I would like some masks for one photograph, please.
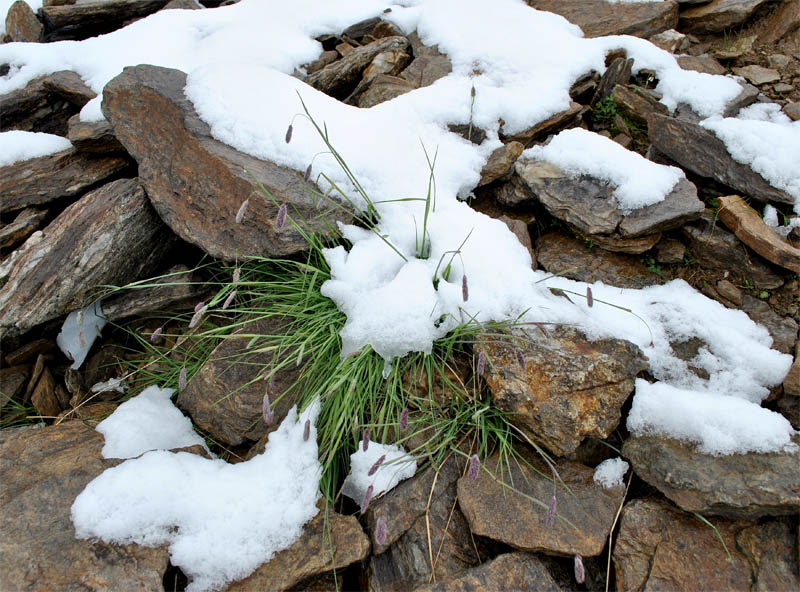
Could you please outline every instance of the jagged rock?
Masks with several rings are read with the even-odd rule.
[[[381,74],[376,76],[372,81],[368,88],[361,94],[358,100],[358,106],[362,108],[368,108],[378,104],[392,99],[415,89],[413,84],[403,78]]]
[[[547,209],[552,215],[573,225],[582,233],[590,235],[616,233],[624,237],[637,237],[656,233],[678,227],[699,217],[703,211],[703,203],[698,199],[694,185],[682,178],[662,201],[634,210],[627,214],[621,212],[613,195],[614,187],[605,182],[586,175],[574,178],[554,165],[545,162],[525,159],[516,161],[515,170],[528,189]]]
[[[665,115],[669,114],[668,108],[663,104],[659,102],[660,96],[652,91],[636,86],[620,84],[613,88],[611,95],[614,103],[619,112],[627,117],[632,121],[641,125],[646,125],[648,116],[652,113],[657,113]]]
[[[587,37],[597,37],[609,35],[632,35],[646,38],[665,30],[677,28],[678,20],[678,3],[673,0],[666,0],[662,2],[656,2],[625,4],[612,4],[602,0],[525,0],[533,8],[559,14],[580,27]]]
[[[800,577],[798,573],[799,558],[796,552],[797,538],[797,530],[788,519],[772,520],[762,524],[750,526],[740,531],[736,537],[737,550],[748,558],[752,572],[752,583],[751,590],[759,592],[789,592],[800,589]]]
[[[64,210],[46,229],[31,236],[0,269],[0,277],[8,277],[0,291],[0,333],[22,333],[39,324],[85,305],[84,296],[99,285],[121,285],[137,279],[157,268],[164,255],[174,243],[173,238],[151,207],[139,183],[134,179],[125,179],[110,183],[88,194]]]
[[[96,93],[84,83],[83,79],[75,72],[68,70],[62,70],[41,78],[44,87],[51,92],[56,94],[80,108],[91,100],[96,97]]]
[[[565,326],[556,326],[515,333],[507,339],[493,338],[482,343],[481,347],[487,357],[486,381],[492,392],[494,406],[509,415],[509,420],[531,438],[560,456],[574,451],[583,439],[590,436],[604,438],[619,424],[621,407],[632,391],[636,375],[647,367],[646,359],[636,345],[626,341],[612,338],[590,341],[576,328]],[[521,368],[520,355],[525,364]]]
[[[761,216],[738,195],[718,197],[720,205],[718,212],[719,217],[726,226],[745,244],[769,261],[792,271],[800,274],[800,249],[794,247],[788,241],[777,235],[773,229],[765,224]]]
[[[370,551],[369,539],[364,533],[355,517],[342,515],[332,511],[326,512],[323,507],[315,517],[304,526],[301,537],[290,547],[277,553],[273,558],[259,567],[247,578],[231,584],[225,588],[225,592],[249,592],[255,590],[266,590],[278,592],[292,588],[301,581],[315,575],[335,569],[340,570],[350,564],[365,559]]]
[[[783,383],[784,393],[796,397],[800,397],[800,355],[797,355],[793,364]]]
[[[119,460],[102,458],[103,436],[80,421],[70,421],[49,427],[0,433],[0,524],[3,534],[0,544],[0,579],[6,589],[33,590],[46,588],[57,590],[77,589],[90,590],[124,589],[149,590],[163,589],[162,579],[170,555],[165,547],[147,547],[136,545],[113,545],[76,539],[70,516],[72,502],[88,483],[106,469],[119,464]]]
[[[760,92],[757,87],[743,81],[738,81],[738,82],[742,88],[741,92],[728,103],[723,111],[723,117],[735,117],[741,109],[754,103],[758,99]]]
[[[308,249],[308,244],[302,235],[288,223],[281,229],[276,228],[275,221],[279,206],[264,195],[258,184],[263,185],[279,203],[289,203],[291,216],[295,210],[311,231],[325,234],[329,225],[346,218],[335,209],[320,209],[309,195],[301,174],[242,153],[212,138],[208,125],[201,121],[183,92],[187,76],[178,70],[142,65],[127,68],[105,86],[102,108],[118,139],[139,164],[139,178],[159,215],[181,238],[198,246],[213,256],[232,261],[246,255],[281,256]],[[246,198],[250,203],[241,225],[234,222],[236,215]]]
[[[741,25],[752,16],[754,12],[767,2],[767,0],[713,0],[707,4],[681,11],[679,21],[679,29],[685,33],[717,33]]]
[[[520,142],[512,141],[501,146],[493,151],[481,171],[481,177],[478,186],[485,185],[500,179],[509,173],[517,159],[522,153],[525,147]]]
[[[649,37],[649,41],[658,47],[670,53],[678,53],[679,51],[688,47],[689,43],[687,36],[673,29],[670,29]]]
[[[749,255],[740,241],[731,233],[716,225],[714,213],[708,211],[697,221],[682,227],[681,232],[688,241],[690,250],[694,259],[700,267],[711,269],[724,269],[730,272],[737,281],[741,281],[745,278],[754,285],[763,289],[771,289],[779,287],[783,284],[783,279],[767,265],[757,258]]]
[[[489,590],[497,592],[511,592],[523,590],[535,590],[539,592],[559,592],[564,590],[555,580],[541,560],[531,554],[519,552],[514,552],[501,555],[453,579],[416,588],[414,592],[467,592],[475,590]]]
[[[47,210],[43,210],[32,208],[26,208],[17,214],[14,220],[0,229],[0,248],[7,248],[23,241],[39,228],[42,222],[48,215]]]
[[[29,206],[47,204],[59,199],[76,196],[124,171],[129,164],[129,160],[123,155],[99,155],[81,154],[73,148],[50,155],[22,161],[0,168],[0,194],[4,195],[0,203],[0,213],[21,209]]]
[[[751,590],[751,573],[747,558],[737,550],[736,540],[737,529],[751,523],[738,524],[728,520],[712,520],[725,543],[724,547],[712,528],[696,517],[680,512],[661,500],[645,497],[626,504],[621,516],[620,527],[613,553],[618,592],[632,592],[642,590]],[[731,561],[727,560],[726,547],[731,554]]]
[[[554,494],[553,476],[549,468],[531,452],[522,451],[525,462],[510,460],[501,470],[497,453],[485,461],[476,481],[471,481],[467,475],[458,480],[458,502],[474,534],[500,541],[520,550],[570,556],[577,554],[587,557],[598,555],[603,550],[625,490],[622,486],[606,489],[593,481],[594,470],[571,461],[560,461],[554,465],[569,491],[558,485],[556,518],[552,527],[546,525],[549,501]],[[531,500],[539,500],[542,506]]]
[[[359,98],[370,86],[373,81],[379,76],[397,76],[410,61],[411,57],[404,50],[398,49],[392,49],[379,53],[364,70],[362,76],[361,80],[353,91],[344,102],[355,106],[359,102]]]
[[[47,30],[45,39],[49,41],[70,40],[81,40],[111,32],[121,27],[130,20],[141,18],[162,9],[169,0],[103,0],[99,1],[78,2],[70,5],[43,6],[41,14]]]
[[[452,71],[452,65],[447,57],[437,53],[421,55],[417,56],[406,69],[401,72],[400,76],[414,85],[415,88],[420,88],[428,86],[432,84],[437,80],[446,76]]]
[[[754,519],[767,515],[794,515],[800,508],[800,473],[796,469],[800,461],[800,449],[764,454],[755,453],[712,456],[698,452],[694,446],[668,438],[635,436],[628,439],[623,446],[623,456],[633,464],[636,474],[686,511],[732,518]]]
[[[798,334],[798,324],[792,317],[784,317],[778,314],[765,302],[748,294],[743,294],[742,299],[741,309],[756,322],[764,326],[769,332],[773,339],[772,348],[787,354],[792,354],[794,349]]]
[[[572,124],[581,114],[583,107],[578,103],[574,101],[570,101],[569,107],[565,110],[555,114],[531,127],[521,132],[504,136],[501,129],[501,139],[505,142],[510,142],[514,141],[522,143],[525,147],[529,147],[533,142],[549,134],[554,133]]]
[[[645,252],[652,248],[661,238],[660,232],[655,234],[632,238],[613,235],[591,235],[586,237],[586,240],[595,243],[603,249],[608,251],[632,254],[640,254]]]
[[[772,201],[793,204],[795,199],[784,191],[771,186],[763,177],[748,166],[734,161],[728,152],[724,143],[711,132],[696,124],[682,119],[667,117],[654,114],[648,120],[648,135],[653,145],[658,151],[688,170],[700,176],[710,178],[760,201]]]
[[[39,354],[47,353],[58,347],[53,339],[42,338],[31,341],[19,348],[11,352],[6,353],[4,357],[7,365],[14,366],[24,364],[34,361]]]
[[[800,27],[800,4],[796,2],[787,1],[781,3],[769,17],[765,21],[762,26],[759,36],[759,41],[764,44],[772,44],[777,42]]]
[[[619,57],[612,60],[601,77],[590,104],[593,107],[611,94],[615,86],[628,83],[632,74],[633,60]]]
[[[124,148],[116,138],[109,122],[105,120],[94,122],[84,122],[80,120],[80,115],[76,114],[68,120],[68,126],[67,137],[76,149],[81,152],[104,154],[125,152]]]
[[[689,55],[682,55],[675,58],[682,69],[717,75],[725,75],[728,70],[714,58],[708,55],[693,56]]]
[[[745,78],[751,83],[757,86],[779,81],[781,77],[780,73],[776,70],[756,65],[750,65],[742,67],[733,68],[733,73],[737,75]]]
[[[281,323],[273,319],[249,324],[239,330],[247,336],[240,338],[228,338],[215,348],[204,365],[190,380],[185,390],[179,394],[177,405],[189,415],[195,424],[219,441],[229,445],[238,445],[247,440],[257,440],[267,433],[268,428],[262,417],[262,402],[269,383],[257,377],[274,363],[273,352],[249,353],[247,347],[253,334],[277,334],[282,328]],[[302,387],[295,384],[302,369],[293,362],[274,375],[274,381],[269,388],[275,420],[274,426],[278,425],[292,406],[302,397]]]
[[[6,36],[13,42],[39,42],[43,39],[44,27],[30,6],[23,0],[16,0],[8,10],[5,20]]]
[[[591,283],[601,281],[608,285],[612,285],[624,288],[637,288],[661,283],[659,278],[647,269],[638,258],[628,257],[608,252],[603,249],[592,248],[583,242],[559,233],[549,233],[540,237],[536,244],[537,262],[548,272],[576,280]]]

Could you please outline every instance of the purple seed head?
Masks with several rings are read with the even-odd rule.
[[[235,224],[240,224],[242,221],[246,212],[247,208],[249,204],[249,199],[246,199],[241,205],[236,215],[235,220]]]
[[[473,454],[469,462],[468,476],[469,480],[475,482],[478,478],[479,474],[481,465],[480,460],[477,454]]]
[[[514,351],[516,355],[517,359],[519,365],[523,371],[526,369],[526,362],[523,355],[522,351],[515,349]]]
[[[367,451],[369,445],[370,439],[370,430],[369,428],[365,428],[363,433],[362,442],[362,447],[363,451]]]
[[[369,485],[366,491],[361,505],[360,512],[363,515],[366,511],[370,502],[373,492],[373,485]]]
[[[312,164],[309,164],[304,174],[304,182],[308,182],[311,176],[312,172]]]
[[[293,126],[294,125],[290,124],[287,129],[285,137],[285,141],[287,144],[291,142],[293,130]]]
[[[307,419],[305,423],[304,429],[303,438],[304,441],[308,441],[310,434],[310,419]]]
[[[465,273],[462,277],[462,299],[464,302],[468,301],[469,297],[468,282],[466,274]]]
[[[550,501],[550,506],[549,504],[546,520],[546,525],[549,529],[553,527],[556,513],[557,499],[555,495],[553,495]]]
[[[233,272],[232,282],[235,284],[239,282],[241,271],[240,267],[236,267]]]
[[[587,306],[591,308],[593,305],[593,296],[591,288],[587,286],[586,291],[586,296]]]
[[[386,457],[385,453],[384,455],[380,456],[379,458],[368,471],[368,476],[371,476],[375,474],[380,466],[382,464]]]
[[[150,337],[150,342],[152,343],[156,343],[161,335],[163,331],[163,326],[158,328],[154,331],[153,332]]]
[[[375,531],[375,542],[379,545],[385,545],[387,541],[387,522],[385,516],[380,516],[377,521]]]
[[[477,372],[478,376],[482,376],[484,372],[485,368],[485,363],[486,359],[485,355],[483,351],[479,352],[477,367]]]
[[[287,204],[283,203],[280,207],[277,214],[275,221],[275,225],[278,230],[282,229],[285,224],[287,216]]]
[[[474,84],[473,84],[471,88],[471,96],[473,99],[476,95],[476,90]]]
[[[583,584],[585,580],[585,571],[581,556],[576,554],[574,557],[574,572],[576,583]]]
[[[180,392],[181,391],[185,390],[187,383],[187,370],[185,364],[181,369],[179,375],[178,384]]]
[[[274,414],[271,408],[269,393],[267,392],[264,396],[262,403],[262,415],[267,426],[271,425],[274,420]]]
[[[191,320],[189,324],[189,329],[192,329],[198,325],[203,316],[207,310],[207,305],[204,305],[196,311]]]
[[[229,294],[229,295],[224,302],[222,306],[222,310],[227,310],[233,301],[236,295],[236,289]]]
[[[195,314],[196,313],[200,311],[205,305],[206,304],[202,301],[201,301],[197,303],[194,309]]]
[[[408,423],[409,411],[406,406],[401,412],[400,421],[400,430],[403,431],[408,428]]]

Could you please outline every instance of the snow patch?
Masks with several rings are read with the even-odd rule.
[[[366,452],[361,446],[350,456],[350,471],[343,484],[342,493],[354,500],[357,504],[361,504],[369,486],[373,487],[372,498],[392,489],[400,482],[413,476],[416,471],[416,461],[400,446],[370,442]],[[369,473],[381,456],[386,456],[372,476]]]
[[[18,162],[49,155],[72,148],[71,142],[66,138],[52,134],[17,130],[0,132],[0,166],[6,166]]]
[[[598,483],[603,487],[607,489],[624,485],[623,479],[629,468],[629,463],[618,457],[616,458],[608,459],[600,463],[596,468],[593,477],[594,482]]]

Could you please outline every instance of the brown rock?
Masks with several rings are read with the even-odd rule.
[[[743,292],[731,282],[725,279],[716,282],[715,288],[720,296],[721,296],[731,304],[736,307],[740,307],[743,300]]]
[[[666,238],[659,242],[656,246],[656,260],[660,263],[669,264],[673,264],[682,262],[686,252],[686,247],[679,241],[674,239]]]
[[[577,554],[588,557],[600,554],[607,540],[615,515],[624,495],[624,486],[606,489],[593,481],[594,470],[570,461],[559,461],[555,466],[568,491],[558,486],[556,518],[552,527],[546,525],[549,501],[554,494],[553,476],[546,465],[532,453],[522,451],[525,462],[511,461],[501,469],[497,454],[485,460],[477,480],[473,482],[466,475],[458,480],[458,502],[474,534],[500,541],[520,550],[570,556]]]
[[[168,562],[168,550],[163,547],[153,548],[136,545],[122,546],[76,539],[70,517],[71,503],[92,479],[120,461],[102,459],[103,437],[79,420],[39,429],[29,429],[0,435],[0,528],[4,534],[0,542],[0,580],[15,590],[67,590],[71,589],[96,590],[162,590],[162,577]]]
[[[689,8],[680,12],[679,29],[685,33],[717,33],[741,25],[750,18],[757,9],[767,2],[767,0],[713,0],[709,3],[701,6]]]
[[[682,49],[688,47],[689,43],[687,36],[673,29],[670,29],[649,37],[649,41],[658,47],[670,53],[677,53]]]
[[[67,137],[76,149],[81,152],[104,154],[115,153],[124,153],[125,149],[116,138],[109,122],[105,120],[97,122],[81,122],[79,113],[69,119]]]
[[[398,49],[391,49],[380,53],[376,56],[363,72],[361,80],[353,91],[344,102],[353,105],[358,104],[358,99],[369,87],[373,80],[380,75],[393,76],[397,76],[406,65],[410,62],[411,58],[404,50]]]
[[[687,55],[683,55],[676,58],[678,63],[682,69],[717,75],[726,75],[727,69],[723,66],[713,57],[706,55],[695,56]]]
[[[492,152],[481,171],[481,178],[478,186],[486,185],[504,177],[510,172],[515,162],[523,152],[524,146],[520,142],[512,141],[499,147]]]
[[[783,107],[783,112],[788,116],[794,121],[800,120],[800,102],[793,102],[789,103]]]
[[[749,65],[743,67],[733,68],[733,73],[743,77],[753,84],[757,86],[774,82],[779,81],[781,77],[778,71],[770,68],[766,68],[756,65]]]
[[[307,75],[315,73],[335,61],[339,56],[338,52],[334,50],[329,50],[327,51],[323,51],[317,59],[306,66],[305,68]]]
[[[311,521],[304,526],[302,536],[287,549],[280,551],[271,559],[259,567],[247,578],[230,584],[224,592],[248,592],[256,590],[283,591],[291,588],[303,580],[311,576],[335,569],[339,570],[355,562],[363,560],[369,555],[370,547],[368,538],[364,533],[355,517],[341,515],[323,508]]]
[[[16,0],[8,10],[5,21],[6,35],[12,42],[39,42],[43,39],[44,27],[34,12],[27,3],[22,0]]]
[[[800,250],[775,233],[773,229],[766,225],[760,215],[738,195],[718,197],[720,205],[718,212],[719,217],[726,226],[743,242],[768,261],[800,274]]]
[[[604,438],[619,424],[621,407],[632,391],[636,375],[647,367],[646,359],[637,346],[627,341],[612,339],[588,341],[582,333],[572,327],[558,326],[533,329],[526,334],[519,332],[505,340],[494,338],[482,345],[487,357],[486,381],[492,392],[494,405],[509,415],[509,419],[531,438],[560,456],[574,451],[583,439],[589,436]],[[524,369],[518,359],[520,355],[524,361]]]
[[[525,0],[533,8],[558,14],[581,27],[586,37],[595,37],[627,34],[646,38],[665,30],[676,28],[678,21],[678,3],[673,0],[651,3],[611,4],[601,0]]]
[[[669,114],[668,108],[658,101],[660,97],[652,91],[637,86],[625,85],[621,84],[614,87],[611,95],[613,101],[619,112],[627,117],[632,121],[641,125],[646,125],[648,116],[653,113],[657,113],[666,115]]]
[[[139,178],[160,217],[182,238],[216,257],[231,261],[248,255],[286,255],[307,249],[307,241],[290,224],[278,230],[274,222],[279,206],[264,195],[258,184],[263,185],[279,203],[288,203],[290,214],[301,217],[310,231],[325,234],[328,225],[346,218],[333,209],[323,210],[316,207],[300,174],[244,154],[212,138],[208,125],[202,122],[183,92],[187,76],[180,71],[143,65],[126,69],[105,86],[102,108],[118,139],[139,164]],[[249,206],[241,224],[234,224],[235,215],[247,198]]]
[[[661,233],[632,238],[613,235],[593,235],[586,237],[586,240],[595,243],[603,249],[610,251],[631,254],[640,254],[645,252],[652,248],[661,238]]]
[[[592,283],[599,281],[624,288],[637,288],[661,283],[659,278],[648,270],[637,258],[611,253],[602,249],[588,247],[586,243],[559,233],[549,233],[539,238],[536,244],[537,260],[541,267],[550,273],[560,275],[571,279]]]
[[[702,177],[709,177],[760,201],[771,201],[794,204],[794,198],[785,192],[772,186],[759,174],[746,165],[734,161],[724,144],[711,132],[694,123],[680,119],[667,117],[654,114],[648,120],[648,134],[651,141],[658,151],[688,170]]]
[[[61,413],[62,409],[55,394],[56,387],[56,383],[49,369],[45,368],[41,375],[33,392],[30,400],[40,416],[46,418],[54,418]]]
[[[405,79],[393,76],[379,75],[374,78],[369,86],[360,96],[358,100],[358,106],[362,108],[368,108],[389,100],[406,93],[414,89],[414,85]]]
[[[796,356],[795,360],[783,382],[784,393],[796,397],[800,397],[800,356]]]
[[[0,402],[0,406],[4,406],[11,399],[18,398],[23,392],[31,374],[31,367],[28,365],[15,365],[8,367],[0,368],[0,391],[4,398]]]
[[[46,204],[59,199],[78,195],[120,173],[129,166],[129,161],[125,156],[117,155],[106,156],[82,154],[72,149],[46,156],[22,161],[0,168],[0,192],[3,196],[0,206],[0,213],[19,209],[34,205]]]
[[[612,60],[601,77],[590,104],[593,107],[611,94],[615,86],[628,83],[631,77],[633,64],[633,59],[627,59],[623,57],[618,57]]]
[[[582,112],[583,106],[574,101],[570,101],[569,107],[564,111],[557,113],[527,129],[521,132],[506,136],[501,133],[501,139],[505,142],[514,141],[522,143],[527,148],[537,140],[549,134],[554,133],[563,129],[575,122]]]
[[[43,85],[47,90],[60,96],[69,102],[80,108],[98,95],[85,84],[82,78],[75,72],[68,70],[56,72],[42,78]]]
[[[79,2],[71,5],[45,6],[40,10],[48,31],[46,37],[46,41],[70,40],[80,40],[111,32],[123,26],[126,22],[149,15],[163,8],[169,0],[108,0],[100,1]]]
[[[44,339],[37,339],[27,343],[13,352],[5,353],[5,360],[8,365],[14,366],[31,362],[40,354],[47,353],[56,348],[55,340],[42,338]]]
[[[769,521],[763,524],[751,526],[740,531],[736,539],[737,549],[749,559],[753,573],[753,585],[750,590],[761,592],[788,592],[800,589],[800,578],[798,574],[798,556],[796,552],[796,530],[788,519]]]
[[[503,214],[504,215],[498,216],[498,220],[503,221],[518,239],[523,246],[527,249],[531,256],[533,269],[536,269],[536,260],[530,233],[528,230],[528,224],[523,220]],[[528,223],[532,223],[535,220],[531,219]]]
[[[527,553],[515,552],[501,555],[496,558],[468,571],[454,579],[416,588],[414,592],[470,592],[478,590],[489,590],[497,592],[513,592],[523,590],[527,590],[543,592],[559,592],[563,590],[554,579],[544,564],[536,557]]]
[[[143,190],[135,179],[124,179],[109,184],[88,194],[67,208],[42,233],[36,233],[18,250],[6,269],[0,269],[0,276],[6,276],[7,280],[0,290],[0,332],[22,333],[39,324],[85,305],[84,297],[98,285],[122,285],[152,272],[175,241],[149,205]]]
[[[754,519],[767,515],[795,515],[800,507],[800,473],[796,469],[800,460],[800,452],[794,451],[759,454],[755,453],[712,456],[698,452],[694,446],[665,437],[630,437],[623,446],[623,456],[631,461],[637,475],[653,486],[686,511],[735,518]]]
[[[784,317],[775,312],[769,304],[748,294],[743,294],[741,308],[753,320],[766,328],[773,339],[772,348],[787,354],[792,354],[798,335],[798,323],[791,317]]]
[[[790,33],[800,28],[800,3],[789,1],[781,3],[776,9],[762,24],[759,36],[759,41],[764,44],[772,44],[779,41]]]
[[[17,214],[14,220],[0,229],[0,248],[7,248],[18,244],[24,241],[34,232],[39,228],[41,224],[48,214],[47,210],[31,208],[26,208]]]
[[[400,76],[411,83],[416,88],[426,87],[432,84],[437,80],[446,76],[452,71],[452,65],[446,56],[437,52],[433,54],[421,55],[416,57],[406,69],[401,72]]]

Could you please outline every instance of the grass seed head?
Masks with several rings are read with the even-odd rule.
[[[185,364],[181,369],[179,374],[178,385],[180,391],[184,391],[186,387],[187,383],[187,370]]]
[[[277,214],[275,221],[275,225],[278,230],[282,229],[285,224],[287,216],[287,204],[283,203],[280,207]]]
[[[262,415],[264,419],[266,425],[269,426],[274,422],[274,413],[271,409],[271,405],[268,391],[264,396],[262,403]]]
[[[363,515],[366,511],[372,497],[373,491],[373,485],[369,485],[365,493],[360,509],[360,513]]]
[[[591,308],[593,305],[593,296],[591,288],[587,286],[586,291],[586,296],[587,306]]]
[[[553,527],[556,513],[557,499],[554,494],[551,498],[546,519],[546,525],[549,529]]]
[[[287,129],[285,137],[285,141],[287,144],[291,142],[293,131],[293,126],[294,125],[290,124]]]
[[[462,299],[464,302],[468,301],[469,297],[468,282],[466,274],[465,273],[462,277]]]
[[[473,454],[469,462],[468,476],[469,480],[475,482],[478,478],[481,464],[479,458],[477,454]]]
[[[375,540],[377,544],[381,545],[385,545],[387,541],[387,522],[385,516],[380,516],[377,521],[375,532]]]
[[[309,164],[304,174],[304,182],[308,182],[311,176],[312,170],[312,164]]]
[[[240,224],[242,221],[246,212],[247,208],[249,204],[249,199],[245,199],[242,203],[236,215],[235,220],[235,224]]]
[[[236,289],[229,294],[229,295],[224,302],[222,306],[222,310],[227,310],[233,301],[236,295]]]
[[[402,411],[400,417],[400,430],[403,431],[408,428],[408,421],[409,411],[406,406]]]
[[[241,268],[237,267],[233,270],[232,283],[237,284],[239,281],[241,272]]]
[[[577,583],[582,584],[585,582],[585,571],[581,555],[574,555],[574,571],[575,579]]]
[[[150,337],[150,342],[152,343],[156,343],[159,339],[163,331],[163,325],[162,327],[158,327],[155,331],[154,330]]]
[[[370,430],[369,428],[365,428],[363,432],[362,443],[362,447],[363,451],[367,451],[369,445],[370,439]]]
[[[483,351],[480,351],[478,357],[477,367],[476,371],[478,376],[482,376],[484,372],[485,368],[485,363],[486,359],[485,355]]]
[[[200,306],[199,310],[196,306],[196,311],[191,320],[189,324],[189,329],[192,329],[198,325],[203,316],[207,312],[208,306],[200,302]]]
[[[368,471],[368,476],[371,476],[375,474],[380,466],[382,464],[386,457],[385,453],[384,456],[383,454],[379,458]]]
[[[517,358],[518,363],[520,367],[523,371],[526,369],[526,362],[524,358],[523,354],[521,350],[515,349],[514,351]]]
[[[307,419],[304,426],[303,441],[308,441],[310,434],[310,419]]]

